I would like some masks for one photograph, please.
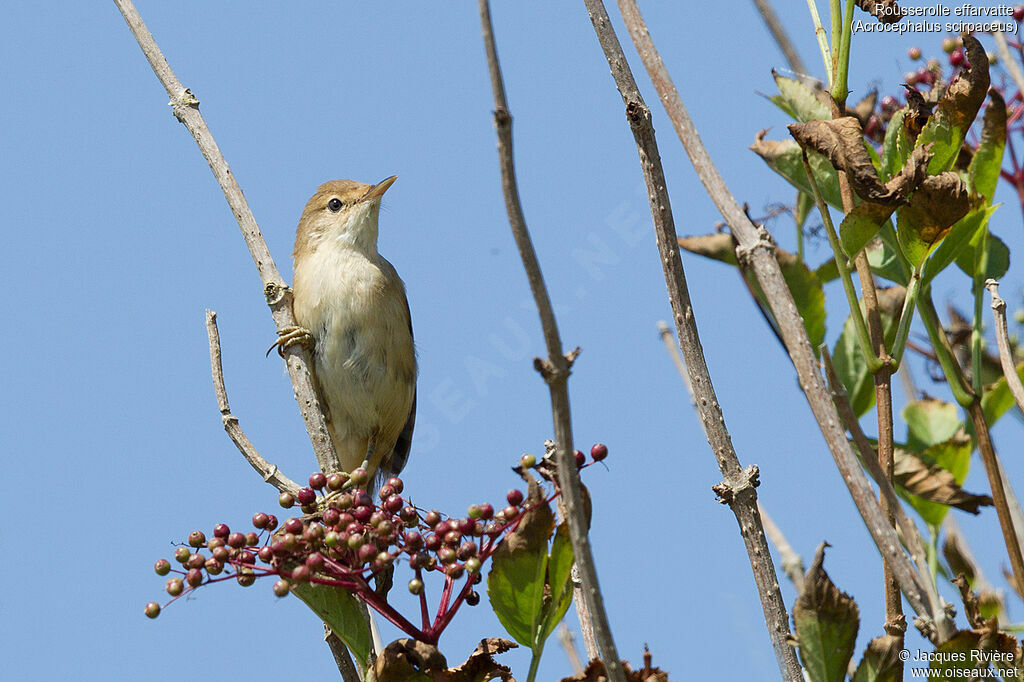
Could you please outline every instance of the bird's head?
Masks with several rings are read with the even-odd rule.
[[[378,220],[381,198],[398,177],[392,175],[374,186],[350,180],[334,180],[321,185],[305,206],[298,227],[293,257],[298,258],[323,246],[330,245],[345,248],[355,248],[368,253],[377,253]]]

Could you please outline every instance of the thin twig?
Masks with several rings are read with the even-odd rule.
[[[325,623],[325,634],[324,638],[330,649],[335,660],[336,664],[344,682],[359,682],[363,679],[356,667],[347,648],[341,639]]]
[[[992,34],[995,41],[1000,59],[1002,63],[1008,70],[1012,79],[1020,92],[1024,95],[1024,74],[1016,60],[1011,57],[1006,40],[1005,35],[1002,31],[994,31]]]
[[[802,78],[809,78],[806,67],[782,24],[779,20],[769,0],[754,0],[754,3],[773,38],[785,57],[791,69]]]
[[[722,502],[728,504],[736,517],[748,556],[782,679],[795,681],[804,679],[793,648],[787,641],[790,634],[788,616],[758,512],[756,491],[758,471],[756,466],[743,467],[736,454],[705,360],[683,269],[669,196],[649,110],[642,98],[602,2],[598,0],[585,0],[596,34],[607,59],[624,104],[626,116],[636,144],[646,185],[655,234],[681,349],[690,379],[700,421],[724,479],[722,483],[713,487]]]
[[[843,423],[861,454],[861,460],[879,489],[879,495],[886,505],[886,509],[890,511],[915,564],[932,613],[940,615],[934,622],[940,641],[952,634],[954,629],[948,618],[930,575],[924,543],[916,524],[909,518],[900,503],[892,484],[891,479],[878,460],[876,451],[863,431],[848,398],[845,388],[837,376],[828,348],[824,344],[819,348],[833,402]]]
[[[619,0],[620,9],[651,79],[700,179],[739,243],[737,255],[749,262],[767,298],[798,376],[800,385],[869,532],[885,560],[890,563],[910,604],[921,617],[932,617],[920,576],[902,549],[895,531],[889,524],[852,450],[820,373],[804,326],[774,254],[774,247],[766,231],[753,225],[727,187],[708,154],[650,37],[636,4],[630,0]]]
[[[998,282],[993,279],[987,279],[985,285],[991,294],[992,300],[991,305],[995,322],[995,330],[1001,365],[1007,385],[1019,408],[1024,412],[1024,385],[1021,381],[1014,364],[1012,351],[1009,340],[1006,316],[1006,303],[998,294]]]
[[[661,338],[683,382],[689,396],[691,403],[695,406],[696,402],[690,377],[686,367],[685,362],[681,354],[670,329],[664,321],[659,321],[657,324]]]
[[[764,508],[763,504],[759,500],[758,505],[759,512],[766,534],[778,551],[782,567],[794,586],[798,594],[803,591],[805,568],[802,558],[790,545],[784,535]]]
[[[169,95],[173,114],[191,133],[217,180],[238,223],[264,286],[264,294],[278,330],[294,326],[296,322],[292,310],[292,293],[281,277],[253,215],[235,178],[199,110],[199,101],[177,78],[134,6],[131,0],[114,0],[152,68]],[[308,351],[302,344],[293,344],[285,349],[284,353],[295,396],[320,467],[325,473],[341,470],[312,381]]]
[[[510,225],[521,257],[540,318],[548,354],[547,361],[535,360],[535,364],[548,385],[551,398],[556,446],[555,459],[557,466],[559,487],[566,506],[566,514],[576,565],[579,571],[584,599],[608,676],[612,682],[625,682],[625,674],[613,640],[610,624],[605,609],[589,541],[579,475],[575,462],[567,382],[576,352],[564,353],[553,309],[523,213],[517,186],[512,145],[512,118],[508,108],[494,37],[488,0],[479,0],[479,9],[484,43],[494,99],[494,120],[498,138],[498,148],[503,190]]]
[[[218,405],[225,430],[245,459],[261,476],[265,482],[269,483],[282,492],[297,494],[302,487],[280,472],[277,466],[269,462],[260,455],[240,426],[238,419],[230,411],[223,372],[220,340],[215,311],[206,310],[206,324],[208,335],[212,378]]]
[[[579,674],[583,672],[584,668],[578,654],[575,645],[573,633],[563,621],[558,628],[558,639],[568,658],[575,674]]]

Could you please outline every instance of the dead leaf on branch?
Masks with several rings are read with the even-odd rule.
[[[865,96],[853,107],[846,110],[857,118],[862,127],[866,126],[875,109],[878,95],[877,90],[872,90]]]
[[[627,682],[670,682],[667,672],[651,665],[652,659],[649,650],[645,644],[644,651],[644,665],[642,669],[632,670],[627,661],[621,661]],[[570,677],[563,678],[558,682],[607,682],[607,671],[601,659],[592,659],[584,671]]]
[[[962,489],[951,472],[937,465],[930,465],[917,455],[897,447],[894,451],[894,466],[893,477],[895,482],[908,492],[929,501],[957,508],[972,514],[979,514],[979,506],[992,506],[992,497],[967,492]],[[961,432],[949,440],[954,441],[967,437]]]
[[[479,682],[497,678],[505,682],[515,682],[509,668],[494,661],[493,656],[517,647],[517,643],[501,638],[488,638],[482,640],[466,662],[454,668],[448,668],[445,657],[435,646],[404,637],[389,644],[377,659],[373,670],[378,682],[409,682],[413,681],[436,682]]]
[[[875,203],[895,206],[903,202],[909,194],[923,182],[931,156],[927,148],[921,147],[913,151],[901,171],[883,185],[867,151],[860,123],[853,115],[837,119],[788,125],[790,133],[802,147],[818,152],[826,156],[836,169],[846,172],[855,191],[862,199]]]
[[[903,12],[896,0],[856,0],[856,3],[859,8],[875,17],[882,23],[897,23],[903,18]]]

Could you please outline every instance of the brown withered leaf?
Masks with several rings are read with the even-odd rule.
[[[652,667],[650,654],[645,644],[644,667],[639,670],[632,670],[627,661],[621,661],[625,674],[627,682],[670,682],[668,673],[656,667]],[[600,659],[592,659],[581,673],[568,677],[563,678],[558,682],[607,682],[608,678],[605,666]]]
[[[959,174],[952,172],[945,172],[938,175],[925,177],[901,210],[900,225],[911,225],[918,238],[929,246],[941,240],[947,234],[954,224],[967,214],[971,207],[971,198],[968,189]]]
[[[493,658],[494,655],[503,653],[519,646],[514,641],[495,637],[481,640],[476,649],[462,665],[449,669],[445,681],[450,682],[480,682],[484,680],[499,679],[503,682],[516,682],[507,666],[498,664]]]
[[[841,679],[853,654],[859,623],[859,609],[854,599],[834,584],[823,567],[824,553],[828,543],[823,541],[818,547],[811,567],[806,574],[802,591],[794,603],[792,614],[801,662],[811,679]]]
[[[866,126],[868,121],[873,113],[877,102],[878,94],[877,90],[872,90],[865,96],[852,108],[847,107],[847,111],[858,119],[862,127]]]
[[[907,104],[907,112],[904,117],[904,127],[911,142],[915,142],[918,136],[930,117],[935,106],[935,102],[928,102],[917,88],[904,83],[903,86],[906,90]]]
[[[961,544],[961,539],[959,533],[950,532],[947,530],[942,548],[943,555],[952,572],[957,575],[963,575],[969,583],[973,583],[978,571],[978,567],[971,556]]]
[[[990,84],[989,64],[987,54],[981,43],[970,34],[962,34],[961,39],[971,68],[950,84],[936,107],[935,115],[947,118],[953,127],[966,131],[972,124],[988,92]]]
[[[442,653],[435,647],[410,638],[403,638],[390,643],[378,657],[374,665],[374,671],[378,682],[411,682],[415,681],[440,682],[447,680],[447,662]]]
[[[903,169],[888,182],[883,185],[867,151],[860,123],[855,117],[849,116],[826,121],[815,121],[799,124],[790,124],[787,129],[802,147],[811,149],[825,155],[836,169],[846,172],[856,193],[864,200],[886,205],[898,205],[925,179],[928,161],[931,157],[929,150],[923,146],[912,151]]]
[[[739,265],[735,253],[736,243],[731,233],[725,232],[719,232],[712,234],[677,238],[679,246],[692,253],[733,265]]]
[[[863,673],[863,678],[874,680],[874,682],[897,682],[897,674],[899,660],[898,656],[902,648],[903,639],[892,635],[882,635],[871,640],[868,644],[859,664],[853,679],[861,679]]]
[[[894,481],[908,492],[927,500],[948,506],[952,506],[972,514],[979,514],[979,506],[992,506],[992,498],[986,495],[978,495],[964,491],[956,482],[952,473],[936,465],[930,466],[914,453],[898,448],[894,448]],[[966,437],[960,432],[953,439]]]
[[[979,612],[979,607],[978,598],[971,589],[967,579],[961,572],[952,582],[958,587],[965,610],[965,616],[969,624],[974,628],[981,628],[985,626],[986,620]]]
[[[878,18],[881,23],[897,23],[903,18],[903,11],[898,5],[897,0],[856,0],[857,6],[864,11],[869,13]]]

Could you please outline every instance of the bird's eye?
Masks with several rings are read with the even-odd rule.
[[[342,201],[337,198],[333,198],[329,200],[327,206],[330,211],[336,213],[342,209],[344,205]]]

